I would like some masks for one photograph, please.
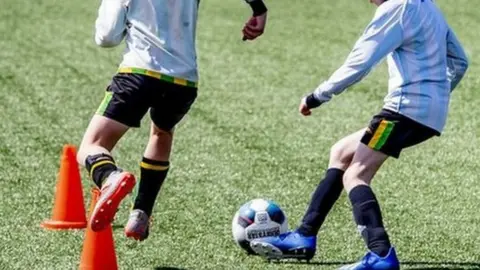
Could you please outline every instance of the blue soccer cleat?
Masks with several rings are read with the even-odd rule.
[[[364,256],[360,262],[353,264],[344,266],[338,269],[341,270],[400,270],[400,263],[398,259],[394,248],[391,247],[388,254],[385,257],[381,257],[374,253],[370,251]]]
[[[269,260],[286,259],[294,258],[295,259],[308,261],[313,258],[316,250],[316,236],[305,236],[295,231],[291,231],[274,237],[259,238],[251,241],[250,245],[253,251],[259,255]]]

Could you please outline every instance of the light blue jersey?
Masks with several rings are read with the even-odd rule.
[[[373,19],[357,42],[344,64],[326,81],[317,88],[314,93],[315,98],[323,102],[329,101],[335,95],[339,94],[350,86],[358,82],[380,61],[386,56],[389,69],[389,90],[384,102],[384,108],[396,112],[424,125],[441,132],[446,122],[451,91],[455,88],[466,72],[468,63],[464,50],[445,20],[441,12],[432,0],[389,0],[379,6]]]
[[[165,75],[182,84],[187,84],[185,80],[194,83],[198,81],[195,40],[198,9],[199,0],[103,0],[99,9],[96,25],[95,41],[99,46],[108,47],[119,45],[125,37],[126,45],[123,60],[120,65],[120,70],[134,70],[160,76]]]

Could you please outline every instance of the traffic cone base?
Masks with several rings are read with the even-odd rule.
[[[72,145],[64,145],[58,176],[56,187],[54,206],[52,212],[52,218],[41,223],[41,226],[46,229],[77,229],[86,228],[87,223],[83,198],[83,193],[81,179],[76,157],[76,148]]]
[[[41,223],[41,227],[42,227],[46,229],[58,230],[73,229],[81,229],[86,228],[86,222],[71,222],[52,220],[47,220]]]
[[[107,228],[99,232],[94,232],[88,227],[86,231],[79,269],[84,270],[117,270],[118,268],[115,251],[113,236],[113,231],[111,225],[108,225]]]

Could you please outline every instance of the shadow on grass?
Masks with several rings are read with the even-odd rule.
[[[124,228],[124,225],[122,224],[113,224],[112,227],[113,230],[122,229]]]
[[[408,269],[423,270],[480,270],[480,262],[465,262],[441,261],[437,262],[423,261],[405,261],[401,262],[402,268]],[[321,265],[325,266],[338,265],[338,266],[350,264],[355,263],[354,261],[314,261],[310,262],[302,261],[273,261],[270,263],[281,264],[302,264]]]
[[[155,267],[154,270],[188,270],[184,268],[171,267],[165,266],[161,266],[159,267]]]
[[[401,264],[408,267],[405,269],[426,270],[430,270],[434,269],[439,270],[473,270],[475,269],[480,270],[480,262],[458,262],[448,261],[440,262],[442,261],[437,262],[423,261],[425,262],[417,261],[406,261]]]
[[[311,262],[303,261],[293,261],[295,260],[289,261],[279,261],[273,260],[269,262],[275,264],[301,264],[320,265],[326,266],[331,265],[336,265],[340,266],[343,265],[352,264],[356,262],[354,261],[309,261]]]

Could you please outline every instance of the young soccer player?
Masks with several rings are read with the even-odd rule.
[[[346,266],[340,269],[370,270],[399,269],[399,262],[383,224],[379,204],[370,186],[371,180],[388,156],[398,158],[402,149],[421,143],[434,136],[439,136],[445,126],[451,91],[455,88],[466,72],[468,64],[464,50],[445,20],[441,12],[432,0],[369,0],[378,6],[374,17],[356,44],[343,65],[311,94],[302,99],[299,110],[302,115],[307,116],[311,114],[311,109],[318,107],[362,79],[382,59],[387,55],[390,75],[388,96],[384,99],[385,104],[379,114],[375,115],[367,128],[356,132],[338,141],[331,149],[329,165],[324,178],[315,191],[299,228],[278,237],[272,237],[251,241],[251,247],[258,253],[269,258],[297,258],[311,260],[316,250],[316,236],[328,213],[345,188],[352,205],[354,218],[369,250],[365,257],[356,264]]]
[[[95,42],[102,47],[118,46],[125,38],[126,48],[118,72],[106,90],[106,95],[96,114],[92,119],[84,135],[77,157],[79,163],[85,166],[94,182],[102,191],[91,215],[90,224],[92,230],[99,231],[103,229],[112,221],[120,203],[132,190],[136,183],[134,175],[118,168],[111,154],[112,149],[130,127],[140,127],[140,121],[149,109],[152,122],[150,137],[140,164],[141,170],[139,186],[132,211],[125,229],[126,236],[138,240],[143,240],[149,236],[149,222],[157,195],[167,175],[175,125],[184,117],[197,97],[197,84],[198,80],[196,56],[195,38],[199,0],[103,0],[99,8],[96,24]],[[243,29],[243,40],[253,40],[263,33],[267,17],[267,9],[262,0],[247,0],[253,11],[253,15]]]

